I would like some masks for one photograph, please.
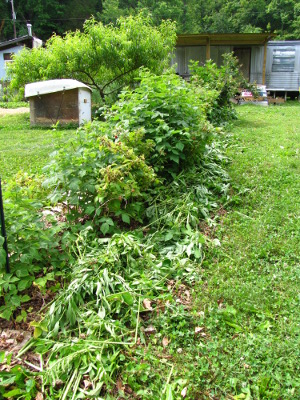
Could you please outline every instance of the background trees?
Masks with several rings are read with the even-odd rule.
[[[299,38],[299,22],[300,12],[298,0],[218,0],[211,2],[200,0],[87,0],[83,2],[78,0],[14,0],[17,17],[17,35],[26,34],[26,22],[31,21],[34,33],[45,41],[54,33],[61,34],[68,30],[82,29],[83,22],[92,16],[105,24],[116,21],[121,16],[133,15],[145,9],[151,13],[155,24],[159,25],[162,19],[171,19],[177,22],[177,33],[195,33],[212,32],[216,33],[229,32],[239,33],[275,31],[281,39]],[[10,0],[0,3],[0,40],[8,39],[13,37],[13,31]]]

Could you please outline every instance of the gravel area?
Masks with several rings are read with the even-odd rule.
[[[29,112],[29,108],[27,107],[19,107],[21,108],[12,109],[8,109],[0,108],[0,117],[3,116],[8,115],[12,115],[21,113],[25,113]]]

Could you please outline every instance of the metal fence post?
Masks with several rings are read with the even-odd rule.
[[[3,205],[2,192],[1,181],[1,177],[0,180],[0,214],[1,232],[2,237],[3,235],[4,241],[3,247],[6,253],[6,272],[8,273],[10,272],[9,259],[7,241],[7,239],[5,227],[4,212]]]

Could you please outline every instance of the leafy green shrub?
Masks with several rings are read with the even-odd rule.
[[[30,297],[26,291],[34,282],[39,288],[44,288],[48,280],[54,280],[55,271],[66,267],[66,259],[69,259],[68,248],[69,243],[65,239],[63,233],[60,237],[57,233],[62,233],[65,227],[63,223],[58,224],[52,214],[45,215],[42,210],[46,211],[46,194],[40,188],[41,182],[36,178],[19,174],[16,179],[5,186],[3,191],[4,197],[4,206],[10,266],[10,273],[5,273],[5,258],[2,252],[0,260],[0,294],[1,298],[0,313],[1,318],[9,319],[14,311],[19,309],[22,303],[29,301]]]
[[[141,222],[144,208],[143,204],[147,197],[146,191],[155,183],[156,177],[152,168],[145,163],[143,156],[137,156],[132,148],[121,142],[112,140],[107,137],[110,133],[107,124],[101,123],[85,127],[78,131],[77,139],[61,149],[55,154],[50,165],[46,168],[48,175],[44,185],[53,190],[50,198],[52,203],[65,202],[68,207],[68,220],[78,223],[81,217],[81,223],[86,222],[100,229],[104,235],[114,232],[118,223],[130,224],[131,218]]]
[[[143,129],[146,143],[151,144],[146,154],[137,146],[133,142],[134,150],[145,155],[147,163],[151,165],[158,174],[165,177],[176,174],[188,165],[190,165],[200,157],[210,136],[210,126],[206,120],[206,113],[207,103],[201,98],[200,93],[178,76],[172,73],[156,76],[146,71],[141,71],[139,85],[135,90],[127,89],[122,92],[119,100],[106,115],[106,119],[112,128],[112,134],[119,129],[121,130],[118,140],[127,141],[132,132]]]
[[[9,367],[12,362],[12,353],[8,355],[4,351],[0,351],[0,392],[1,398],[11,399],[15,398],[19,399],[30,400],[36,398],[37,392],[37,383],[35,380],[35,376],[36,374],[26,370],[18,365],[12,366],[8,372],[6,369],[8,365]]]
[[[239,60],[231,54],[227,53],[223,55],[223,64],[220,68],[211,60],[207,61],[205,65],[201,66],[198,62],[192,61],[189,67],[192,73],[191,82],[192,86],[201,87],[215,92],[215,97],[212,102],[208,113],[208,117],[211,122],[218,125],[237,117],[231,100],[238,93],[240,88],[247,88],[251,86],[244,77],[239,68]]]

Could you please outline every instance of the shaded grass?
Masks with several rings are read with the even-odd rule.
[[[19,171],[27,172],[29,174],[40,172],[41,168],[47,163],[49,156],[55,149],[58,144],[64,142],[70,135],[74,134],[75,129],[58,128],[54,129],[40,128],[36,128],[30,127],[29,114],[20,114],[18,115],[8,115],[0,118],[0,175],[3,180],[10,178]]]

